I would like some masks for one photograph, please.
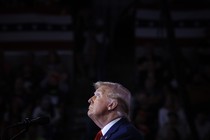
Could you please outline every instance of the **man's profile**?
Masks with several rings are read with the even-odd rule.
[[[95,139],[96,140],[143,140],[143,136],[142,135],[134,126],[130,121],[130,116],[129,118],[130,113],[131,103],[131,95],[130,91],[118,83],[108,82],[103,82],[99,81],[95,83],[94,84],[95,90],[94,95],[87,101],[90,103],[87,114],[97,126],[102,130],[98,132],[98,133]]]

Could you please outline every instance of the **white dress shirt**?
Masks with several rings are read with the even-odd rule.
[[[122,118],[118,118],[114,120],[109,123],[103,128],[102,128],[101,132],[102,130],[103,137],[111,127]]]

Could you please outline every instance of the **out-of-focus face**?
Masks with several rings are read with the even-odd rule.
[[[100,118],[105,116],[107,114],[108,110],[108,105],[110,102],[109,96],[108,98],[107,95],[107,88],[106,86],[102,86],[98,88],[94,93],[94,94],[88,101],[90,104],[88,110],[89,108],[88,113],[88,115],[91,119],[96,120]]]

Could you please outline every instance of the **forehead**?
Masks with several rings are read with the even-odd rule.
[[[95,92],[100,93],[106,93],[110,88],[107,86],[103,85],[99,87],[98,87]]]

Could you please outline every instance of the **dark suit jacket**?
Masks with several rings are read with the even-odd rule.
[[[140,131],[135,128],[133,124],[129,122],[126,118],[123,118],[121,119],[111,127],[108,131],[102,138],[102,140],[143,140],[143,136],[140,132]]]

